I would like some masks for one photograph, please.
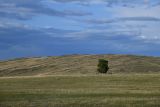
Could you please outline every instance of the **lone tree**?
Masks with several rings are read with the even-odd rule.
[[[108,61],[103,59],[99,59],[98,68],[99,69],[97,69],[99,73],[107,73],[107,72],[109,69],[108,65]]]

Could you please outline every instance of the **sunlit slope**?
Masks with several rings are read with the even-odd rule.
[[[70,55],[68,56],[49,57],[31,58],[24,58],[6,61],[1,61],[0,64],[0,76],[25,76],[40,75],[38,76],[45,75],[67,75],[86,74],[96,74],[97,68],[98,59],[104,58],[103,59],[109,60],[109,66],[110,68],[109,73],[151,73],[160,72],[160,57],[148,57],[144,56],[124,55]]]

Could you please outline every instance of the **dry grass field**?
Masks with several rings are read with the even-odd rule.
[[[68,76],[60,76],[28,77],[0,77],[0,107],[159,107],[160,105],[160,74],[127,74],[129,75],[123,74],[109,74],[107,75],[95,75],[91,76],[87,75],[86,76],[82,75]]]
[[[0,107],[160,107],[160,58],[158,57],[135,56],[131,55],[72,55],[68,56],[47,57],[35,58],[24,58],[5,61],[0,61]],[[97,70],[97,63],[100,58],[109,60],[109,65],[110,69],[108,74],[98,74],[96,70]]]

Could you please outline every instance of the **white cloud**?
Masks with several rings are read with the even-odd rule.
[[[160,18],[160,13],[159,15],[160,11],[160,6],[158,6],[147,8],[142,6],[140,7],[132,8],[124,7],[120,7],[112,8],[111,10],[114,14],[113,18],[114,17],[153,17]]]

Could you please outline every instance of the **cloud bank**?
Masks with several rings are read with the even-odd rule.
[[[73,54],[77,53],[82,54],[92,54],[109,53],[150,55],[160,56],[160,50],[157,49],[160,45],[160,33],[159,29],[160,25],[160,0],[93,0],[1,0],[0,3],[0,55],[1,53],[0,59],[6,59],[18,57],[35,56],[61,55],[68,54]]]

